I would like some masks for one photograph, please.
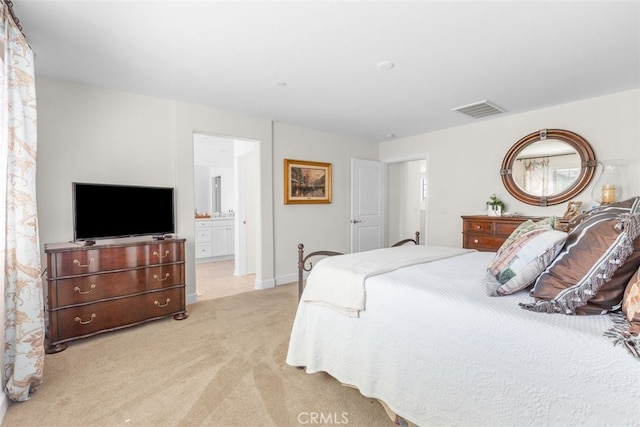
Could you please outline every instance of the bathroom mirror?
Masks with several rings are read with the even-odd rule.
[[[571,131],[559,129],[543,129],[527,135],[515,143],[505,156],[500,172],[502,180],[508,192],[518,200],[531,205],[545,206],[558,204],[568,201],[585,189],[593,177],[597,163],[593,149],[587,141],[579,135]]]

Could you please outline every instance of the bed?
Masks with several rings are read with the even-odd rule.
[[[640,251],[633,251],[640,243],[640,199],[578,217],[552,255],[546,252],[533,281],[499,295],[488,284],[488,266],[532,229],[523,233],[498,253],[419,245],[422,249],[405,246],[376,250],[374,256],[352,254],[328,256],[317,262],[307,278],[293,325],[286,362],[293,367],[304,367],[307,373],[326,372],[342,384],[355,387],[365,396],[380,400],[397,423],[405,422],[423,426],[457,425],[462,426],[589,426],[593,425],[626,426],[640,425],[640,369],[637,337],[629,334],[638,323],[640,314],[627,303],[621,313],[622,299],[631,296],[630,286],[636,279],[638,294],[640,289]],[[542,298],[544,279],[573,257],[584,263],[584,254],[571,252],[585,244],[594,253],[593,241],[582,241],[595,232],[599,240],[607,240],[606,249],[586,270],[587,279],[576,289],[576,281],[550,298]],[[364,304],[346,307],[340,287],[355,288],[346,282],[356,277],[356,289],[364,291]],[[609,302],[613,281],[625,282],[617,302],[608,311],[601,308]],[[371,268],[372,261],[389,256],[394,267]],[[335,274],[341,267],[355,261],[369,266]],[[394,262],[399,251],[413,259],[404,265]],[[603,238],[604,227],[615,229],[610,238]],[[428,253],[422,263],[415,254],[422,250]],[[596,299],[599,290],[608,295]],[[569,293],[571,303],[562,300]]]

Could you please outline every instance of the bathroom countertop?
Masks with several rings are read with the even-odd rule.
[[[213,221],[220,220],[232,220],[236,218],[233,216],[214,216],[216,217],[208,216],[197,216],[194,219],[198,221],[206,220],[204,221],[213,220]]]

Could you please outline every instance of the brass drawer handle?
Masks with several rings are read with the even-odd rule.
[[[78,259],[74,259],[72,263],[80,267],[87,267],[91,265],[94,261],[94,258],[90,258],[88,264],[80,264],[80,262]]]
[[[154,301],[154,305],[156,305],[160,308],[162,308],[168,306],[169,302],[170,302],[170,298],[167,298],[166,301],[166,303],[164,304],[159,303],[159,301]]]
[[[91,284],[90,289],[87,291],[82,291],[78,286],[74,287],[74,291],[78,293],[79,294],[88,294],[95,290],[96,286],[95,284]]]
[[[168,256],[170,252],[169,250],[166,250],[164,256],[160,255],[159,252],[155,251],[154,250],[153,255],[158,256],[160,258],[164,258]]]
[[[153,277],[156,280],[162,282],[162,281],[166,281],[170,276],[170,274],[166,272],[164,280],[163,278],[162,280],[159,276],[154,274]]]
[[[96,314],[94,313],[91,314],[91,319],[86,321],[81,321],[83,320],[79,317],[75,317],[74,320],[82,325],[88,324],[92,322],[96,317]]]

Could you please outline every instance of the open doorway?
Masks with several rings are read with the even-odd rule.
[[[196,289],[199,300],[222,297],[255,289],[256,225],[255,207],[258,176],[257,141],[199,133],[193,133],[194,153],[194,218],[196,258]]]
[[[428,175],[427,171],[428,163],[426,159],[418,159],[399,162],[389,163],[387,171],[388,193],[388,199],[387,230],[388,242],[395,242],[409,237],[413,237],[415,232],[419,230],[421,244],[425,244],[427,240]]]

